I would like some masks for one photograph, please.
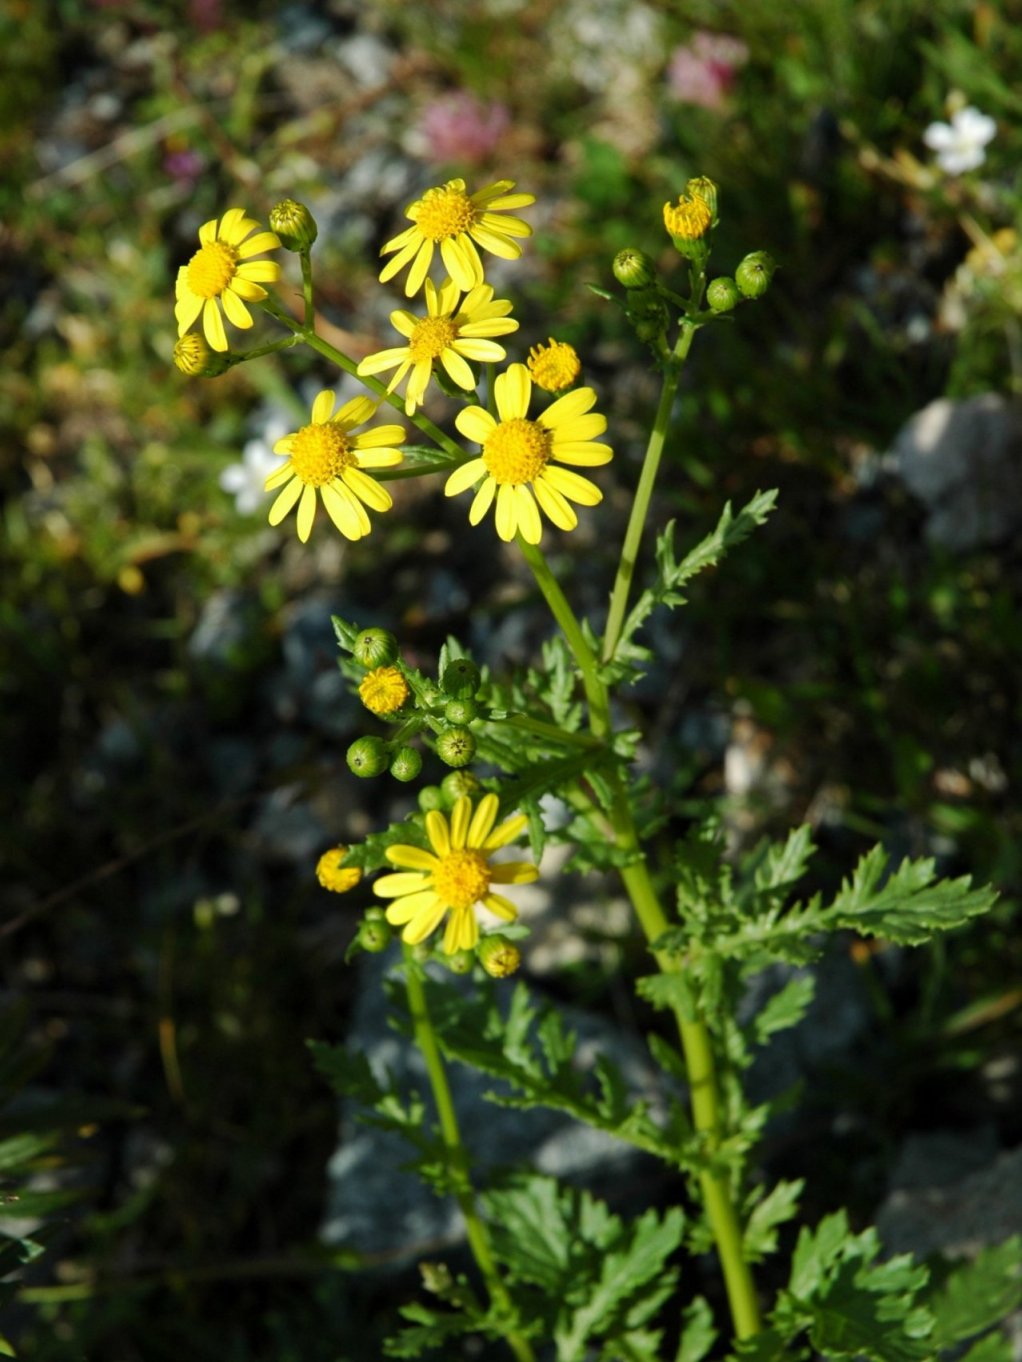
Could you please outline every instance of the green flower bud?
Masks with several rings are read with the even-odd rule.
[[[459,698],[473,696],[479,686],[481,677],[478,667],[468,658],[459,658],[449,662],[445,668],[441,680],[441,687],[449,695]]]
[[[366,736],[356,740],[347,750],[346,759],[349,769],[358,777],[371,777],[379,775],[387,768],[389,759],[387,745],[382,739],[374,736]]]
[[[370,917],[368,913],[361,923],[357,935],[358,944],[364,950],[370,953],[379,953],[386,949],[392,940],[393,934],[389,925],[383,917]]]
[[[409,746],[402,746],[397,750],[390,764],[390,774],[399,781],[406,782],[413,780],[420,774],[422,766],[422,757],[416,749]]]
[[[463,975],[469,973],[477,961],[474,950],[463,949],[451,955],[442,955],[442,961],[451,972],[458,975]]]
[[[686,194],[694,198],[701,198],[711,212],[711,228],[717,226],[718,220],[718,188],[715,182],[703,175],[689,180],[686,185]]]
[[[707,287],[706,294],[706,299],[709,306],[714,312],[721,313],[731,311],[741,300],[741,295],[733,279],[726,276],[721,276],[711,281]]]
[[[668,327],[669,315],[666,304],[654,288],[630,291],[626,308],[626,313],[639,339],[646,341],[654,340]]]
[[[650,256],[640,250],[629,248],[618,252],[613,261],[612,268],[615,279],[628,290],[647,287],[653,284],[656,278],[656,267]]]
[[[293,252],[307,251],[318,237],[318,227],[308,208],[295,200],[285,199],[275,205],[269,214],[269,225],[279,238],[282,246]]]
[[[424,812],[441,809],[444,802],[443,794],[441,788],[436,785],[428,785],[419,790],[417,799],[420,809]]]
[[[735,281],[739,290],[746,298],[753,299],[761,297],[769,287],[776,265],[771,256],[767,252],[759,251],[746,255],[735,270]]]
[[[449,722],[461,725],[469,723],[478,716],[478,705],[472,698],[454,699],[447,702],[444,711],[444,717]]]
[[[398,656],[398,644],[396,638],[388,631],[378,628],[371,628],[360,631],[354,642],[353,653],[354,659],[367,669],[372,669],[394,663]]]
[[[181,372],[189,376],[216,377],[226,372],[233,362],[229,355],[212,352],[201,332],[188,332],[176,342],[173,353],[174,364]]]
[[[436,752],[443,762],[452,767],[463,767],[473,760],[476,749],[476,739],[469,729],[463,726],[453,726],[440,734],[436,741]]]
[[[505,978],[516,972],[521,964],[521,955],[517,947],[504,936],[494,933],[483,937],[478,945],[477,952],[479,960],[483,968],[492,978]]]
[[[452,806],[461,796],[466,795],[474,799],[480,792],[482,788],[481,783],[473,773],[463,770],[457,770],[451,772],[443,778],[440,787],[445,800]]]

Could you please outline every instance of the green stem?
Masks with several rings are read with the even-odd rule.
[[[314,329],[314,320],[309,324],[299,322],[282,308],[272,297],[268,296],[261,304],[264,310],[284,325],[319,354],[336,364],[401,413],[438,446],[445,449],[457,463],[465,462],[465,452],[461,446],[427,418],[418,412],[409,418],[405,412],[404,401],[393,393],[389,393],[384,385],[372,377],[358,374],[357,363],[316,333]]]
[[[250,350],[234,354],[230,353],[227,357],[233,365],[263,357],[268,354],[280,352],[285,349],[293,348],[299,341],[300,337],[292,336],[256,347]]]
[[[661,393],[624,539],[615,581],[613,586],[601,653],[602,661],[607,662],[613,657],[621,636],[629,595],[651,498],[667,434],[681,370],[692,343],[697,327],[686,319],[682,319],[680,332],[673,353],[665,366]]]
[[[305,248],[300,253],[300,257],[303,288],[304,316],[304,325],[310,329],[314,329],[315,317],[312,271],[310,253],[310,248]]]
[[[423,1056],[437,1112],[442,1139],[448,1156],[448,1168],[455,1196],[464,1219],[469,1246],[486,1286],[492,1305],[500,1312],[512,1316],[512,1302],[495,1262],[487,1229],[476,1208],[467,1153],[462,1142],[454,1105],[436,1035],[431,1022],[421,971],[406,948],[405,977],[408,1002],[416,1042]],[[504,1336],[518,1362],[536,1362],[530,1342],[514,1329]]]
[[[528,733],[559,746],[582,747],[593,749],[603,748],[603,744],[600,739],[581,733],[568,732],[554,724],[550,724],[525,715],[512,713],[502,719],[492,721]]]
[[[726,1175],[708,1165],[699,1176],[704,1202],[720,1260],[736,1335],[740,1339],[755,1335],[762,1328],[758,1300],[749,1264],[745,1258],[742,1231]],[[608,691],[599,674],[599,667],[578,622],[539,549],[524,543],[519,535],[519,545],[571,649],[583,679],[590,710],[590,726],[594,736],[604,739],[611,732]],[[676,1010],[676,1019],[687,1069],[694,1128],[705,1137],[705,1149],[710,1161],[723,1140],[723,1119],[708,1028],[702,1019],[689,1020]],[[622,879],[648,941],[652,944],[668,930],[668,921],[655,890],[638,837],[625,788],[616,772],[610,771],[613,801],[609,816],[616,846],[634,856],[634,860],[621,868]],[[658,953],[657,964],[663,972],[678,970],[677,961]],[[670,411],[670,401],[662,400],[663,430]],[[679,343],[677,352],[681,358],[688,350]],[[651,490],[655,466],[648,482]],[[665,391],[671,386],[665,378]]]
[[[607,690],[599,676],[599,663],[584,636],[581,627],[539,547],[527,543],[519,533],[517,542],[557,623],[561,629],[580,671],[590,711],[590,726],[595,738],[604,739],[611,730]]]
[[[699,1175],[708,1220],[716,1242],[737,1339],[752,1337],[762,1329],[759,1305],[750,1266],[745,1256],[742,1231],[726,1174],[707,1166]],[[706,1138],[705,1152],[711,1159],[723,1139],[723,1121],[709,1031],[703,1019],[690,1020],[675,1012],[686,1065],[695,1130]],[[622,878],[648,941],[654,942],[668,929],[668,922],[643,859],[621,869]],[[623,789],[611,815],[619,845],[639,851],[639,844]],[[658,967],[666,973],[678,969],[677,962],[657,954]]]

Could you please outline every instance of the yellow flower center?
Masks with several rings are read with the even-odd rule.
[[[451,851],[441,858],[439,865],[432,872],[434,890],[438,896],[450,909],[466,909],[478,901],[488,892],[490,885],[489,865],[483,854],[477,850],[461,849]]]
[[[294,473],[304,484],[318,487],[330,482],[342,473],[344,468],[358,464],[348,440],[342,431],[334,422],[306,425],[295,435],[290,456]]]
[[[218,240],[203,245],[193,256],[187,267],[187,281],[189,289],[195,294],[204,298],[219,297],[229,285],[237,272],[238,253],[236,248],[224,242]]]
[[[527,366],[534,381],[540,388],[552,392],[558,392],[570,387],[579,376],[581,365],[576,351],[568,344],[550,338],[548,346],[535,346],[530,349]]]
[[[551,433],[538,422],[523,418],[499,422],[485,442],[482,457],[487,470],[498,484],[521,484],[537,479],[549,459],[551,447]]]
[[[415,207],[414,219],[424,237],[435,242],[455,237],[469,229],[476,222],[476,212],[469,198],[462,190],[444,186],[429,189]]]
[[[697,240],[703,236],[712,222],[712,211],[704,200],[698,196],[680,196],[677,205],[664,204],[664,223],[670,235],[687,240]]]
[[[427,361],[431,362],[443,353],[457,337],[458,330],[451,317],[428,317],[420,321],[413,330],[408,345],[410,358],[416,363]]]
[[[367,673],[359,685],[359,695],[364,705],[372,712],[381,716],[389,714],[401,708],[409,696],[409,688],[400,670],[393,666],[381,666]]]

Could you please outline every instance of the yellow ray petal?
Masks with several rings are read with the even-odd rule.
[[[298,506],[297,517],[297,530],[298,536],[302,543],[306,543],[310,536],[314,520],[317,501],[315,488],[307,485],[303,490]]]
[[[531,378],[524,364],[514,363],[496,379],[494,387],[497,409],[501,421],[508,421],[527,417],[531,394]]]
[[[280,523],[291,510],[301,495],[304,485],[299,478],[294,477],[277,496],[270,509],[268,515],[270,525],[275,526]]]
[[[373,892],[383,898],[392,898],[415,894],[423,890],[430,882],[430,878],[427,874],[402,871],[398,873],[392,873],[381,876],[373,883]]]
[[[499,807],[498,796],[491,792],[482,797],[472,817],[468,832],[467,845],[472,848],[481,848],[493,827]]]
[[[444,492],[447,497],[457,495],[476,483],[486,472],[485,462],[480,458],[469,461],[454,471],[448,478],[444,487]]]
[[[477,491],[469,510],[469,521],[471,525],[477,525],[483,518],[492,504],[497,488],[497,482],[491,477],[487,477]]]

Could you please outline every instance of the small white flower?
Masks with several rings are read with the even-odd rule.
[[[266,478],[280,466],[280,459],[272,450],[273,444],[287,433],[287,423],[278,417],[274,417],[268,422],[264,435],[246,442],[242,452],[242,460],[226,467],[220,474],[219,484],[224,491],[234,495],[238,514],[251,515],[260,508],[268,496],[264,486]]]
[[[976,168],[985,161],[985,148],[996,133],[996,122],[971,105],[954,113],[950,123],[934,122],[925,129],[923,139],[928,148],[936,152],[938,165],[948,174],[955,175]]]

